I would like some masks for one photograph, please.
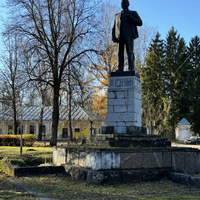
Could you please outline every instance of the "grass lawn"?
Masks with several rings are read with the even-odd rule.
[[[7,179],[5,174],[0,171],[0,200],[32,200],[39,200],[38,198],[19,187],[18,187],[9,181]]]
[[[28,186],[34,190],[39,192],[50,198],[55,200],[60,199],[70,200],[71,199],[84,200],[88,199],[97,200],[107,200],[111,199],[120,200],[130,200],[134,199],[147,200],[158,200],[162,199],[167,200],[195,200],[200,199],[200,189],[198,188],[181,185],[172,182],[168,180],[164,180],[153,182],[146,182],[125,184],[111,185],[89,185],[85,182],[77,181],[71,179],[71,178],[64,175],[49,175],[45,176],[23,177],[16,179],[23,184]],[[4,161],[6,157],[8,161],[10,161],[8,158],[16,159],[25,161],[26,159],[35,158],[47,159],[47,156],[52,156],[52,148],[44,147],[23,147],[23,155],[21,156],[19,147],[0,147],[0,156]],[[6,175],[0,171],[0,200],[5,199],[28,199],[32,200],[37,198],[20,188],[11,183],[6,179]]]
[[[19,178],[18,180],[23,183],[36,190],[48,197],[52,199],[86,199],[99,200],[97,199],[106,200],[112,199],[119,200],[129,200],[133,199],[150,200],[158,200],[162,199],[169,200],[181,200],[179,199],[188,200],[193,200],[200,199],[200,188],[192,188],[174,183],[168,180],[165,180],[153,182],[146,182],[125,184],[113,185],[89,185],[85,182],[75,181],[68,177],[60,175],[56,176],[50,176],[36,177],[31,177]]]
[[[45,153],[52,153],[53,149],[50,147],[23,147],[22,149],[22,153],[25,154],[30,154]],[[8,155],[20,155],[20,147],[16,147],[4,146],[0,146],[0,157]],[[31,149],[35,151],[30,151]]]
[[[52,161],[52,148],[48,147],[23,147],[22,151],[22,155],[20,155],[20,147],[16,147],[2,146],[4,147],[0,147],[0,160],[6,163],[21,166],[33,166],[46,163],[51,163]]]

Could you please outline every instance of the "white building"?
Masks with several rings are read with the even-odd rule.
[[[90,134],[101,133],[101,126],[106,126],[107,122],[106,119],[79,106],[74,106],[71,113],[72,125],[72,131],[74,137],[80,137],[80,138],[89,136]],[[39,123],[41,108],[38,106],[34,106],[30,107],[24,107],[22,112],[23,116],[22,125],[23,134],[35,134],[37,137],[39,133]],[[68,117],[69,115],[69,111],[66,106],[60,106],[59,113],[60,114],[58,128],[58,139],[67,139],[69,136],[69,121]],[[14,123],[12,115],[12,111],[11,109],[0,112],[0,134],[5,135],[14,133]],[[48,140],[51,138],[52,130],[52,118],[53,106],[45,106],[43,113],[42,138]],[[18,133],[20,134],[21,125],[20,124],[21,120],[21,116],[19,115],[17,116],[19,124],[18,129]]]
[[[192,136],[192,131],[190,129],[191,126],[189,122],[184,118],[178,123],[178,124],[175,130],[175,134],[176,140],[180,141],[184,141],[185,140],[191,136]]]

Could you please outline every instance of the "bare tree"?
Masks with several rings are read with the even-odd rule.
[[[51,73],[51,79],[47,81],[43,79],[43,76],[38,76],[32,75],[31,80],[47,82],[53,89],[54,95],[53,103],[52,126],[52,131],[51,146],[55,146],[57,143],[57,132],[59,117],[59,94],[64,72],[69,65],[74,61],[84,54],[95,50],[89,46],[94,36],[92,35],[99,21],[95,20],[97,11],[96,8],[96,1],[90,0],[36,0],[10,0],[6,2],[12,11],[12,18],[10,22],[11,30],[15,31],[15,30],[19,31],[26,43],[25,53],[31,57],[33,52],[40,49],[42,59],[49,68],[49,73]],[[29,71],[30,75],[34,71],[34,67],[38,67],[36,63]],[[42,62],[37,60],[36,62]]]
[[[72,121],[71,114],[72,108],[74,105],[78,105],[82,107],[87,107],[88,103],[90,100],[92,95],[91,94],[92,90],[90,90],[90,82],[85,75],[84,70],[82,70],[82,66],[81,63],[75,63],[75,65],[68,66],[68,68],[66,78],[66,83],[64,84],[66,93],[67,93],[67,102],[69,113],[69,124],[70,136],[72,140]]]
[[[134,43],[134,49],[136,60],[135,70],[139,72],[140,74],[142,68],[146,66],[145,58],[146,58],[148,52],[148,48],[150,43],[155,36],[157,32],[157,28],[155,27],[150,26],[144,23],[142,27],[139,27],[139,38],[136,39]]]
[[[91,64],[89,70],[100,83],[99,89],[100,87],[100,89],[109,87],[108,86],[108,78],[111,72],[117,69],[117,64],[116,59],[117,57],[116,46],[112,41],[111,35],[114,19],[114,17],[117,12],[118,8],[109,1],[107,2],[102,4],[102,7],[100,17],[101,17],[100,30],[98,34],[98,40],[96,40],[94,45],[98,47],[96,48],[100,50],[99,51],[98,56],[93,59]]]
[[[8,33],[4,35],[5,43],[5,53],[1,55],[1,60],[3,64],[3,66],[0,71],[0,76],[1,88],[0,99],[3,104],[7,106],[7,108],[12,108],[12,113],[14,121],[14,133],[16,136],[17,132],[17,128],[19,124],[18,120],[17,119],[17,109],[20,105],[20,96],[22,88],[23,79],[20,72],[20,66],[18,62],[19,54],[19,43],[20,39],[16,34],[12,37],[13,36]]]

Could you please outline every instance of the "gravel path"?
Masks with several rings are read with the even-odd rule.
[[[52,200],[49,198],[44,196],[43,194],[39,193],[36,191],[25,185],[24,185],[20,182],[14,179],[10,178],[7,179],[16,185],[22,188],[30,193],[35,194],[33,195],[37,195],[40,200]]]

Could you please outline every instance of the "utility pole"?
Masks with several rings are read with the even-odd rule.
[[[151,128],[149,116],[149,109],[148,96],[148,89],[147,92],[147,114],[148,122],[148,126],[149,134],[151,134]]]
[[[20,149],[20,154],[22,154],[22,148],[23,144],[22,141],[23,143],[22,137],[22,133],[23,129],[22,128],[23,128],[22,121],[23,123],[22,117],[23,119],[22,110],[21,112],[21,136]]]

